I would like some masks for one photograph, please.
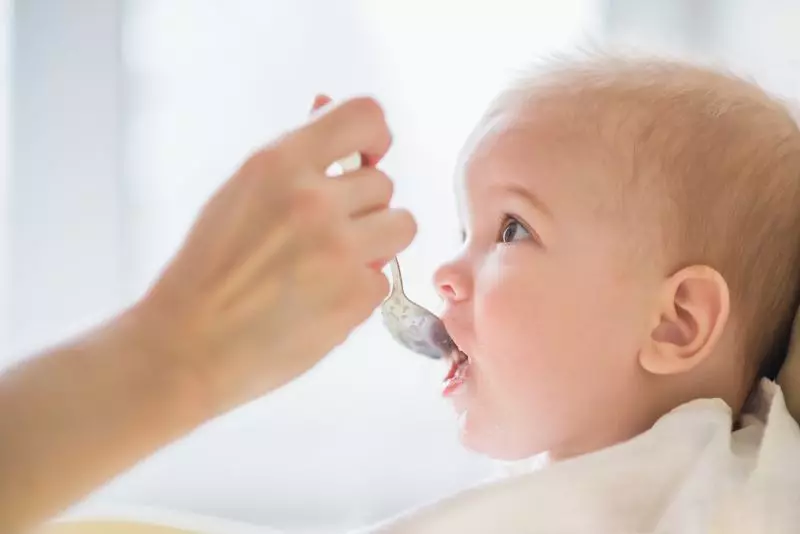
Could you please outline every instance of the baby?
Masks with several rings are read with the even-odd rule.
[[[439,269],[434,280],[446,305],[442,319],[458,347],[443,389],[460,415],[462,440],[467,447],[494,458],[517,461],[544,453],[555,462],[546,468],[482,486],[391,521],[374,532],[400,534],[570,532],[796,532],[800,519],[800,432],[773,380],[782,365],[800,295],[800,128],[785,107],[757,87],[734,77],[678,62],[596,56],[552,63],[514,84],[495,99],[466,145],[457,180],[464,243],[459,256]]]
[[[800,432],[772,378],[781,366],[800,293],[800,130],[786,108],[753,85],[733,77],[680,63],[598,57],[555,63],[504,91],[491,105],[465,149],[457,183],[464,241],[460,255],[437,272],[436,283],[447,306],[442,318],[459,348],[444,388],[462,418],[462,441],[470,448],[495,458],[517,460],[543,453],[556,460],[547,467],[485,485],[392,521],[378,532],[395,534],[492,533],[796,532],[800,523]]]
[[[785,107],[755,86],[734,77],[675,62],[593,57],[554,63],[503,92],[490,107],[466,147],[457,181],[464,242],[461,254],[437,272],[436,283],[447,305],[443,320],[462,353],[456,359],[445,390],[462,419],[462,441],[472,449],[500,459],[521,459],[546,451],[554,460],[574,457],[625,441],[650,429],[662,416],[697,398],[723,399],[736,417],[760,377],[774,378],[786,349],[789,330],[798,302],[800,275],[800,130]]]

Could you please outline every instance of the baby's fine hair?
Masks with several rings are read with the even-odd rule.
[[[681,61],[622,57],[596,53],[547,61],[521,77],[490,106],[490,111],[510,106],[530,107],[554,115],[563,127],[578,136],[604,144],[617,162],[614,171],[620,178],[614,211],[624,215],[630,233],[641,232],[646,245],[639,250],[647,261],[662,261],[673,270],[698,263],[715,268],[727,280],[731,296],[731,321],[736,325],[737,345],[754,376],[775,377],[786,352],[789,333],[800,295],[800,130],[787,105],[768,94],[755,84],[727,73]]]

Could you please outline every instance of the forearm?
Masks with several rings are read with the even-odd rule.
[[[11,533],[56,514],[114,476],[171,441],[190,431],[203,421],[205,414],[197,387],[186,373],[180,372],[155,350],[135,317],[127,315],[66,345],[51,350],[0,375],[0,532]]]

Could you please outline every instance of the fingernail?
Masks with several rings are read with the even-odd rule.
[[[332,99],[326,95],[322,94],[317,94],[314,99],[312,110],[317,110],[322,107],[330,103]]]

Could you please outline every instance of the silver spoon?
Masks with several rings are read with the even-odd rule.
[[[405,347],[412,351],[434,359],[439,359],[448,357],[457,349],[443,323],[436,315],[412,301],[405,294],[399,264],[395,256],[390,262],[392,281],[390,293],[381,305],[381,313],[384,325],[395,340]],[[362,164],[362,158],[358,153],[337,162],[334,173],[338,174],[358,169]]]
[[[412,301],[405,295],[398,261],[396,257],[389,262],[392,276],[392,286],[390,294],[381,305],[381,312],[384,324],[395,340],[410,350],[434,359],[446,358],[457,350],[442,321],[435,315],[423,307]]]

